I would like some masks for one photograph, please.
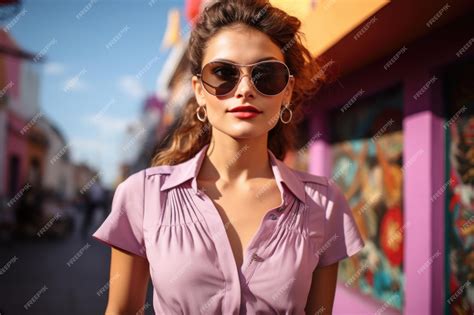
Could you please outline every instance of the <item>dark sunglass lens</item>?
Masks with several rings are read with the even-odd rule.
[[[239,78],[239,69],[235,66],[231,64],[220,62],[211,62],[204,67],[202,71],[202,80],[207,91],[214,95],[223,95],[229,93],[234,87]]]
[[[265,62],[255,66],[252,72],[252,79],[257,89],[262,93],[269,95],[275,95],[283,91],[287,84],[289,79],[289,75],[287,67],[283,64],[279,62]]]

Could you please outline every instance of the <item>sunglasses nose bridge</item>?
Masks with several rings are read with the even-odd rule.
[[[248,77],[248,81],[247,85],[252,88],[256,89],[256,87],[252,79],[252,72],[253,66],[245,65],[240,65],[239,67],[240,75],[238,80],[235,85],[238,88],[240,84],[240,83],[244,77]],[[247,74],[243,70],[243,68],[245,68],[249,69]]]
[[[244,76],[248,76],[250,80],[251,78],[251,74],[253,67],[254,66],[246,65],[239,65],[238,67],[240,74],[239,78],[239,82]],[[247,69],[248,73],[244,73],[246,72],[242,69]]]

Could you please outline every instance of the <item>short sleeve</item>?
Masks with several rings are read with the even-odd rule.
[[[322,247],[319,251],[319,260],[318,267],[330,265],[355,254],[365,246],[364,242],[361,236],[355,221],[350,207],[342,191],[334,181],[328,180],[328,199],[325,214],[324,241]]]
[[[131,175],[124,181],[118,185],[115,191],[111,207],[111,211],[99,228],[91,235],[96,239],[110,246],[112,246],[139,256],[146,257],[143,233],[143,216],[144,174],[144,170]]]

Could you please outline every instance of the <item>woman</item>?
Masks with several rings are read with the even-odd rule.
[[[343,193],[334,183],[326,178],[290,169],[281,160],[292,146],[303,99],[317,89],[318,67],[312,62],[310,52],[302,45],[299,20],[272,6],[264,0],[216,1],[202,13],[192,32],[189,51],[195,100],[187,106],[169,147],[155,155],[153,166],[132,175],[119,185],[114,196],[111,213],[93,236],[112,246],[110,291],[107,314],[132,314],[145,307],[145,296],[150,275],[154,286],[153,305],[156,314],[331,314],[339,260],[354,254],[364,246]]]

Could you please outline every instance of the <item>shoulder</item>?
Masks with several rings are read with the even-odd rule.
[[[144,187],[145,170],[141,170],[127,176],[125,179],[118,184],[115,190],[115,199],[120,200],[125,200],[128,202],[138,202],[142,199]]]
[[[312,174],[308,172],[292,169],[293,173],[303,182],[308,185],[313,185],[311,184],[319,185],[323,187],[327,187],[329,181],[327,177],[318,175]]]
[[[144,186],[151,180],[153,183],[153,177],[156,177],[158,175],[167,175],[172,173],[174,166],[170,165],[160,165],[162,166],[157,166],[145,168],[135,172],[129,175],[121,182],[117,185],[117,190],[124,191],[128,193],[139,193],[143,192]]]
[[[124,187],[126,187],[130,189],[135,189],[140,187],[143,185],[145,174],[146,169],[141,170],[133,173],[127,176],[123,181],[119,183],[119,186]]]
[[[155,166],[144,169],[145,177],[147,177],[147,178],[151,176],[163,174],[166,175],[171,174],[176,165],[158,165],[160,166]]]
[[[306,193],[314,200],[317,201],[318,204],[326,206],[328,202],[341,202],[345,199],[344,194],[339,186],[334,179],[324,176],[317,175],[302,171],[297,170],[293,170],[294,174],[303,182]]]

